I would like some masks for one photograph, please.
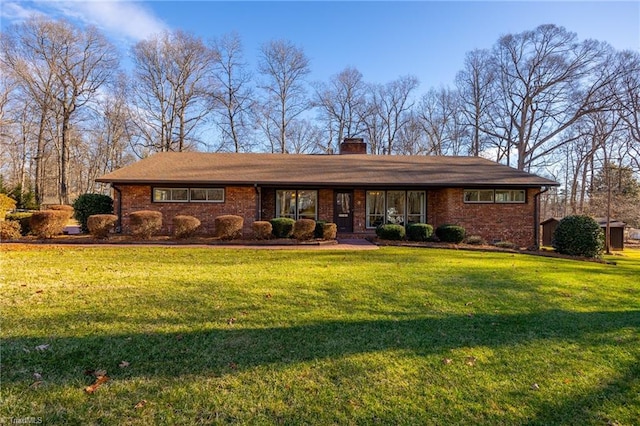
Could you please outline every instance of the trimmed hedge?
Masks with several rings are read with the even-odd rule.
[[[433,233],[433,226],[428,224],[420,223],[414,223],[408,225],[406,229],[407,239],[411,241],[423,242],[428,240],[432,237]]]
[[[114,227],[118,220],[118,218],[116,215],[108,214],[98,214],[96,215],[91,215],[87,220],[87,227],[90,234],[96,238],[101,239],[107,238],[110,232],[113,231]]]
[[[465,241],[466,244],[473,245],[486,245],[486,242],[482,236],[476,235],[471,235],[473,236],[468,236]]]
[[[144,239],[148,239],[153,235],[159,232],[162,227],[162,213],[158,211],[144,210],[133,212],[129,215],[131,235],[136,238]]]
[[[27,235],[31,232],[30,219],[33,213],[31,212],[19,212],[15,213],[7,214],[6,219],[7,221],[11,221],[18,222],[20,225],[21,230],[20,231],[23,236]]]
[[[445,242],[458,244],[464,240],[466,233],[465,229],[462,226],[449,224],[445,224],[440,226],[436,230],[436,235],[440,241]]]
[[[324,223],[323,227],[322,236],[321,238],[324,240],[335,240],[337,235],[337,224],[329,222],[328,223]]]
[[[312,219],[299,219],[294,223],[293,232],[292,234],[294,238],[301,241],[310,240],[314,238],[315,234],[316,225],[316,221]]]
[[[223,240],[231,240],[243,237],[242,236],[242,232],[244,220],[243,217],[235,215],[221,215],[223,216],[216,217],[214,221],[215,227],[215,236]]]
[[[39,238],[50,238],[56,235],[62,234],[65,227],[70,217],[68,210],[46,210],[35,212],[31,215],[30,222],[31,232]]]
[[[73,203],[74,213],[74,217],[80,225],[83,233],[89,232],[87,224],[89,216],[100,214],[113,214],[113,201],[111,197],[102,194],[86,193],[79,196]]]
[[[197,218],[192,216],[186,215],[178,215],[173,218],[172,222],[173,226],[173,233],[176,238],[187,238],[193,236],[201,225],[201,221]]]
[[[593,218],[583,215],[572,215],[561,219],[553,235],[552,245],[559,253],[568,255],[589,257],[591,258],[600,256],[603,252],[605,247],[605,236],[600,226]]]
[[[270,220],[272,227],[272,231],[273,235],[277,238],[287,238],[291,237],[295,223],[295,220],[290,218],[275,218]]]
[[[271,223],[267,221],[256,221],[252,223],[252,228],[254,236],[257,240],[263,240],[268,239],[272,236],[272,232],[273,228]]]
[[[0,241],[8,240],[12,240],[19,239],[21,236],[20,227],[21,229],[20,223],[16,221],[0,221]]]
[[[66,213],[67,215],[67,221],[71,219],[73,217],[74,213],[74,209],[72,206],[66,205],[51,205],[48,210],[61,211]]]
[[[315,232],[314,234],[315,238],[323,239],[324,226],[327,222],[323,220],[319,220],[317,221],[316,222]]]
[[[377,227],[376,230],[376,235],[380,238],[386,240],[402,240],[406,237],[406,232],[405,228],[401,225],[395,224],[385,224]]]
[[[0,220],[4,220],[7,213],[7,212],[16,208],[16,201],[12,198],[8,196],[5,194],[0,194]]]

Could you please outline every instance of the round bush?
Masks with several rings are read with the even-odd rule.
[[[424,241],[428,241],[432,237],[433,233],[433,228],[430,224],[417,223],[407,225],[406,231],[408,240],[413,241],[417,241],[421,242]]]
[[[386,240],[403,240],[406,235],[406,231],[404,227],[400,225],[396,224],[384,224],[376,228],[376,235],[380,238]]]
[[[320,220],[316,221],[315,233],[314,234],[315,238],[323,239],[323,232],[324,226],[327,222],[323,220]]]
[[[113,202],[112,198],[106,195],[100,194],[87,193],[79,196],[73,203],[74,217],[80,225],[83,232],[88,232],[87,221],[89,216],[100,214],[113,214]]]
[[[103,239],[108,237],[109,233],[113,231],[114,227],[118,220],[118,218],[116,215],[108,214],[99,214],[97,215],[91,215],[87,220],[87,226],[90,234],[96,238]]]
[[[0,221],[0,241],[9,240],[19,239],[21,236],[20,228],[20,223],[16,221]]]
[[[56,235],[62,234],[65,227],[69,219],[68,211],[62,210],[45,210],[43,211],[34,212],[31,216],[30,221],[31,232],[40,238],[50,238]]]
[[[173,233],[176,238],[187,238],[193,236],[202,223],[198,218],[192,216],[186,215],[178,215],[174,217],[172,222],[173,226]]]
[[[276,238],[288,238],[292,236],[295,220],[290,218],[275,218],[270,220],[272,226],[272,230],[273,234]]]
[[[568,255],[589,257],[591,258],[600,256],[604,250],[605,238],[604,234],[598,223],[592,217],[581,215],[572,215],[564,218],[560,221],[553,235],[552,245],[559,253]]]
[[[226,240],[230,240],[237,239],[242,237],[242,232],[244,220],[241,216],[233,215],[221,215],[223,216],[216,217],[214,221],[215,225],[215,236],[221,239]]]
[[[465,237],[466,233],[465,229],[461,226],[448,224],[440,225],[436,230],[436,235],[440,241],[445,242],[457,244],[463,241]]]
[[[329,223],[331,222],[327,223],[324,223],[323,228],[322,237],[320,237],[324,240],[335,240],[337,235],[337,225],[334,223]]]
[[[153,235],[159,232],[162,227],[162,213],[157,211],[142,210],[140,211],[132,212],[129,216],[131,233],[135,238],[148,239]]]
[[[20,223],[21,233],[24,236],[28,235],[31,231],[30,223],[30,219],[33,213],[29,212],[19,212],[15,213],[7,214],[6,219],[8,221],[14,221]]]
[[[298,219],[294,224],[293,232],[292,234],[294,238],[301,241],[313,239],[315,235],[316,224],[315,220],[311,219]]]
[[[466,238],[465,243],[471,245],[486,245],[486,242],[482,236],[477,235],[473,235]]]
[[[252,223],[252,228],[255,238],[259,240],[269,239],[272,234],[272,226],[270,222],[266,221],[256,221]]]
[[[5,194],[0,194],[0,220],[4,220],[7,212],[16,208],[16,201],[12,198],[8,196]]]
[[[73,217],[74,213],[74,209],[72,206],[66,205],[51,205],[48,210],[60,211],[64,212],[67,216],[67,221]]]

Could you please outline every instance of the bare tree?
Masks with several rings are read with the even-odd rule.
[[[437,91],[433,89],[429,91],[422,97],[417,110],[418,117],[427,141],[426,153],[434,155],[460,155],[462,150],[462,136],[464,131],[461,116],[460,100],[457,92],[444,88]]]
[[[363,75],[355,68],[346,68],[338,74],[331,77],[329,83],[316,83],[314,105],[320,110],[320,121],[324,123],[328,135],[324,152],[333,152],[344,138],[358,136],[363,130],[362,116],[361,112],[365,104],[365,94],[366,86],[363,81]]]
[[[252,91],[249,85],[251,81],[251,75],[247,69],[247,65],[244,61],[242,43],[239,35],[234,32],[223,36],[212,43],[214,74],[211,94],[214,110],[218,118],[216,122],[221,132],[223,146],[231,142],[235,152],[241,152],[250,148],[248,141],[251,130],[249,119],[253,102]]]
[[[305,78],[310,73],[309,61],[302,49],[295,46],[290,41],[280,40],[268,42],[262,46],[258,69],[265,79],[264,83],[261,87],[266,94],[262,104],[269,104],[261,110],[270,112],[266,118],[270,121],[269,128],[277,129],[277,133],[270,133],[266,136],[277,140],[270,140],[271,146],[278,146],[278,151],[284,154],[287,150],[287,129],[292,120],[299,116],[310,107],[305,85]]]
[[[149,149],[153,151],[182,151],[191,147],[198,126],[203,120],[208,111],[206,100],[207,86],[207,77],[211,71],[212,57],[211,50],[206,47],[200,38],[182,31],[164,33],[139,42],[133,47],[134,75],[133,92],[137,118],[135,122],[141,135],[143,149]]]

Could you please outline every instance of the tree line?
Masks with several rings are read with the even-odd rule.
[[[67,205],[80,193],[105,191],[93,179],[155,152],[192,150],[241,152],[260,151],[279,153],[335,153],[344,137],[364,137],[373,155],[479,155],[520,169],[550,176],[563,184],[563,189],[546,195],[544,206],[548,214],[589,213],[602,215],[602,203],[595,201],[602,192],[605,173],[608,192],[638,197],[637,189],[614,187],[610,175],[623,174],[634,182],[640,167],[640,54],[636,51],[619,51],[602,41],[578,39],[576,34],[556,25],[543,25],[529,31],[501,36],[491,47],[469,51],[453,85],[418,93],[419,80],[409,74],[383,84],[368,83],[356,68],[348,67],[324,81],[309,82],[311,64],[303,49],[287,39],[267,41],[260,48],[256,70],[248,66],[240,35],[232,32],[208,41],[183,30],[167,31],[136,43],[131,49],[132,70],[123,70],[117,48],[95,27],[80,27],[64,20],[33,17],[0,33],[0,130],[2,157],[0,190],[9,191],[21,206],[38,205],[50,199]],[[624,213],[640,223],[638,202],[634,213]]]

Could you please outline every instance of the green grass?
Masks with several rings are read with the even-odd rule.
[[[524,425],[635,425],[640,418],[640,251],[626,251],[611,265],[513,254],[388,247],[375,251],[296,251],[171,248],[60,248],[46,246],[1,252],[2,357],[0,423],[27,417],[42,418],[44,424],[285,424]],[[104,369],[111,379],[91,395],[83,390],[95,380],[84,371]],[[45,351],[35,350],[38,345],[50,345]]]

